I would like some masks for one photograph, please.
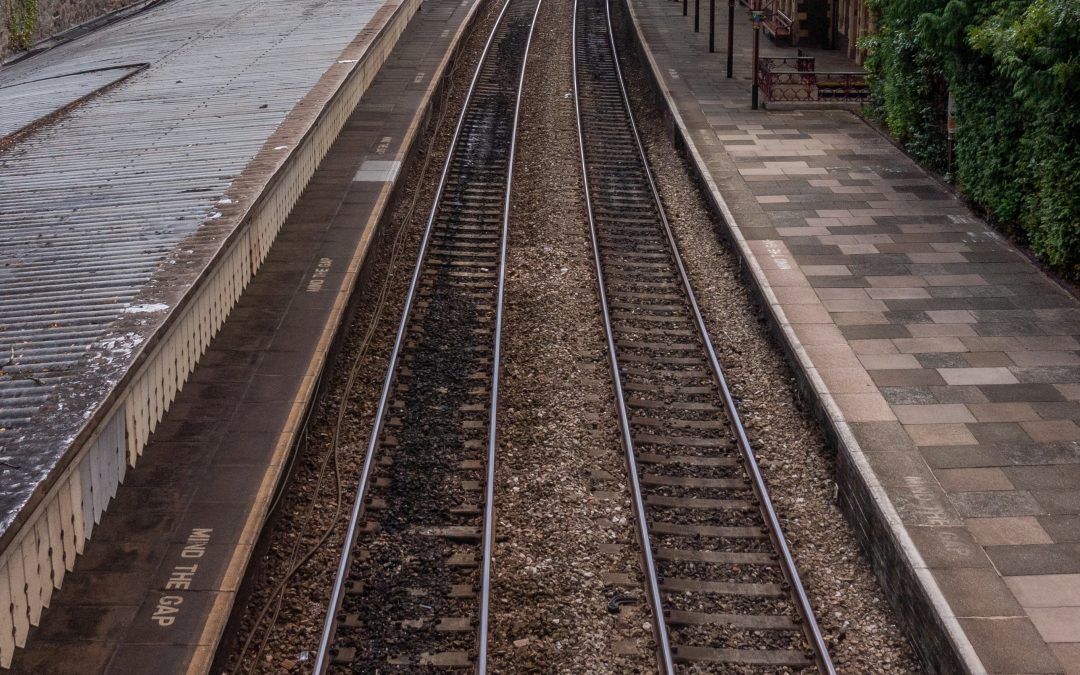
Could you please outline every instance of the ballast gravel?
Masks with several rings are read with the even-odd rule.
[[[499,428],[500,442],[495,496],[499,540],[494,552],[491,668],[498,673],[610,673],[649,672],[655,665],[650,619],[642,607],[638,551],[631,526],[631,514],[591,253],[580,170],[571,67],[572,0],[543,0],[527,67],[511,208]],[[608,611],[619,595],[629,603]]]

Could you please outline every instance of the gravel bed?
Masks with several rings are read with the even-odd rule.
[[[496,490],[499,541],[494,552],[491,656],[494,673],[621,673],[654,671],[655,657],[648,615],[642,610],[638,550],[634,539],[627,489],[584,206],[572,92],[571,49],[572,0],[543,0],[527,70],[515,176],[507,278],[500,427],[501,440]],[[636,602],[609,613],[608,604],[619,594],[631,595]]]
[[[582,197],[570,67],[572,0],[544,0],[526,78],[509,250],[496,501],[498,537],[494,560],[491,655],[494,672],[626,673],[655,671],[648,615],[635,603],[609,613],[611,599],[624,594],[640,603],[642,596],[637,547],[634,539]],[[710,329],[724,340],[715,345],[731,380],[805,582],[840,669],[852,673],[915,672],[919,669],[833,498],[833,461],[813,420],[801,409],[791,372],[774,345],[738,275],[738,263],[716,235],[716,226],[676,154],[636,65],[629,68],[633,98],[669,212]],[[420,232],[464,90],[499,5],[490,1],[466,47],[444,106],[447,113],[436,139],[427,176],[411,171],[399,211],[389,231],[404,228],[397,262],[390,268],[391,235],[379,244],[369,283],[365,283],[345,343],[302,448],[253,591],[243,612],[235,647],[226,664],[235,672],[292,673],[311,671],[304,654],[317,645],[351,500]],[[358,368],[335,461],[332,451],[333,431],[352,363]],[[681,608],[702,611],[739,611],[739,599],[715,597]],[[381,280],[390,272],[386,305],[376,314]],[[418,207],[407,223],[404,216],[419,184]],[[701,476],[724,477],[731,472],[703,467]],[[777,600],[777,614],[786,612],[787,600]],[[290,574],[309,549],[316,551]]]
[[[813,418],[800,402],[796,382],[781,350],[773,343],[751,295],[741,279],[737,260],[718,235],[720,225],[714,222],[702,194],[688,177],[693,172],[672,147],[669,127],[665,125],[640,63],[624,57],[632,51],[624,43],[620,48],[635,112],[659,186],[702,310],[774,500],[784,530],[838,670],[849,673],[884,673],[917,672],[921,670],[847,523],[835,502],[834,458]]]
[[[231,651],[224,662],[229,673],[299,673],[311,671],[347,526],[347,514],[355,493],[374,414],[422,232],[458,114],[476,64],[502,3],[489,0],[482,6],[456,64],[451,83],[433,111],[428,129],[418,142],[417,160],[407,175],[391,222],[379,235],[371,251],[370,273],[361,284],[340,354],[328,368],[328,382],[309,423],[309,431],[294,460],[295,467],[272,524],[268,552],[252,564],[258,566],[252,592],[243,608]],[[351,370],[356,367],[355,384],[349,394],[335,457],[332,437]]]

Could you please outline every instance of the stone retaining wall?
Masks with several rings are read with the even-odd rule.
[[[23,40],[16,29],[13,35],[12,18],[22,9],[36,9],[31,40],[31,44],[51,37],[80,24],[112,11],[134,4],[140,0],[0,0],[0,60],[24,49],[26,45],[21,44]]]

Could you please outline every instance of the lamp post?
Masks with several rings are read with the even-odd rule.
[[[733,41],[734,31],[735,9],[735,0],[728,0],[728,14],[727,37],[727,48],[726,75],[729,80],[733,77]]]
[[[709,5],[709,53],[715,53],[715,4],[716,0],[710,0]]]
[[[948,93],[947,106],[947,120],[946,124],[947,136],[947,175],[951,181],[951,176],[953,169],[955,135],[957,122],[956,119],[956,107],[953,93],[950,89]]]
[[[760,0],[753,0],[753,7],[751,11],[753,23],[753,40],[752,63],[753,72],[752,81],[752,109],[757,110],[759,107],[759,75],[758,71],[759,53],[759,45],[761,28],[764,12],[759,6]]]

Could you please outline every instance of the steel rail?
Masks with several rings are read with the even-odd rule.
[[[620,375],[615,341],[605,286],[598,235],[593,209],[586,156],[578,77],[577,41],[578,5],[581,0],[575,0],[572,24],[572,62],[575,108],[584,193],[588,218],[598,290],[609,359],[612,368],[614,389],[620,426],[620,433],[624,450],[631,487],[631,495],[637,535],[639,539],[646,580],[648,601],[651,606],[659,666],[664,675],[674,675],[674,664],[669,635],[663,610],[663,605],[656,565],[651,545],[645,505],[642,494],[629,418]]]
[[[699,307],[655,182],[631,107],[619,61],[611,18],[610,0],[604,0],[609,38],[615,72],[628,121],[665,235],[698,332],[704,344],[714,379],[720,391],[731,429],[734,433],[745,470],[749,476],[771,539],[779,554],[782,572],[788,582],[819,670],[828,675],[835,675],[836,671],[785,538],[764,479]],[[596,264],[609,347],[625,444],[629,434],[628,419],[619,381],[617,358],[608,314],[600,269],[599,246],[585,177],[587,203]],[[635,491],[635,504],[641,504],[640,485],[630,456],[631,484]],[[579,106],[578,112],[579,142],[581,147],[583,172],[586,172]],[[646,524],[645,555],[651,559]],[[575,52],[575,101],[577,101],[577,77]],[[650,596],[654,584],[650,581]],[[663,624],[657,621],[658,630]]]
[[[504,203],[497,289],[496,322],[494,338],[493,373],[491,395],[485,488],[485,507],[483,525],[483,544],[481,581],[479,642],[476,672],[480,675],[487,673],[487,656],[490,598],[490,582],[494,541],[494,501],[495,467],[497,440],[497,410],[500,370],[501,340],[505,283],[505,273],[513,177],[513,165],[517,147],[518,129],[524,88],[525,76],[532,39],[542,0],[538,0],[524,49],[524,55],[519,77],[511,135]]]
[[[359,533],[359,526],[374,464],[375,456],[386,415],[395,372],[407,332],[410,317],[439,208],[447,183],[454,157],[454,149],[458,143],[483,66],[489,54],[491,46],[512,0],[505,0],[481,54],[461,108],[461,112],[453,133],[446,158],[422,237],[416,263],[399,323],[365,457],[333,588],[314,666],[314,673],[321,675],[327,671],[337,615],[341,607],[344,587],[352,561],[352,555]],[[499,283],[500,307],[501,312],[502,275],[500,271]],[[499,369],[496,350],[495,373]]]

